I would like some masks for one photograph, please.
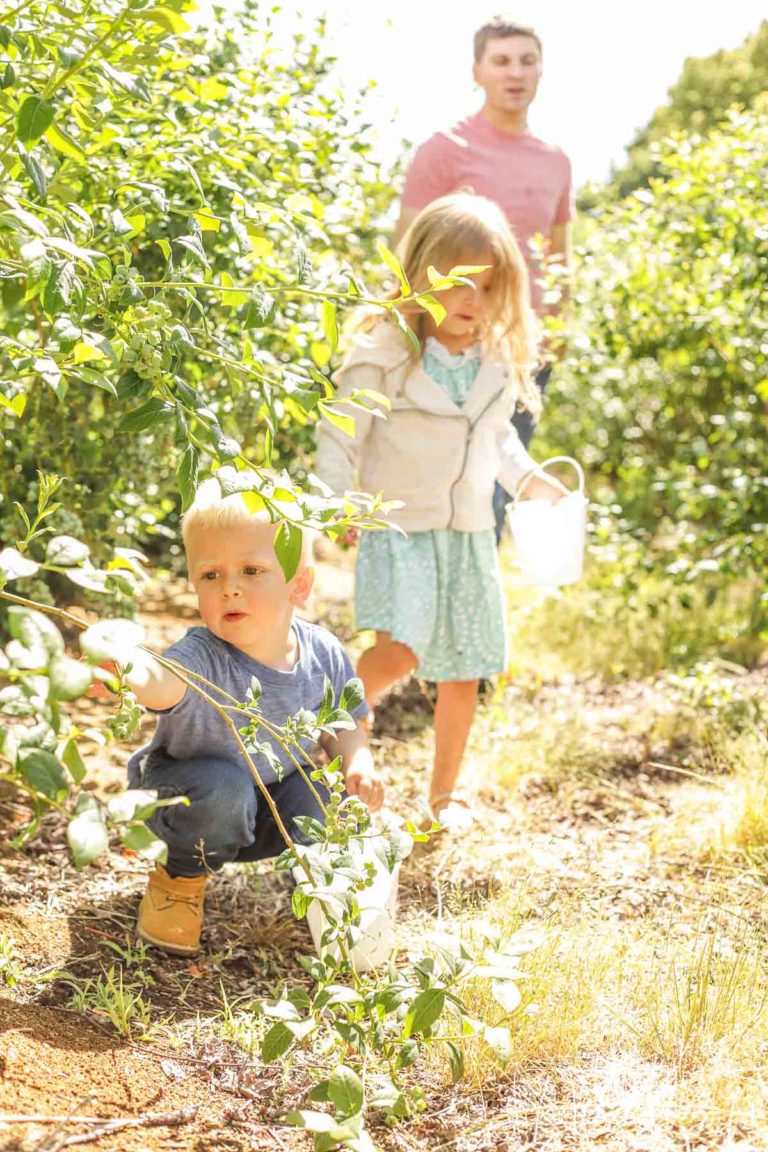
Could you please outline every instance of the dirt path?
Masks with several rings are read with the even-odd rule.
[[[302,1103],[310,1074],[299,1057],[289,1070],[262,1066],[222,1030],[222,989],[230,1003],[275,993],[282,981],[307,981],[295,958],[310,949],[308,930],[292,918],[286,880],[266,865],[226,870],[209,883],[204,953],[193,962],[130,952],[135,911],[146,868],[138,859],[117,854],[78,875],[70,863],[61,825],[52,819],[26,851],[1,855],[0,938],[12,952],[12,979],[0,993],[0,1150],[59,1152],[70,1137],[96,1127],[78,1117],[143,1119],[160,1114],[161,1124],[103,1133],[86,1145],[103,1151],[309,1149],[310,1139],[279,1124],[279,1114]],[[768,927],[762,888],[745,872],[727,878],[696,861],[677,831],[707,800],[707,784],[654,766],[664,751],[649,745],[642,720],[663,706],[646,684],[609,689],[592,682],[542,685],[535,705],[545,717],[568,696],[573,714],[583,718],[603,762],[555,783],[538,763],[503,785],[498,774],[519,700],[516,686],[485,703],[474,739],[468,778],[475,786],[478,821],[465,839],[443,839],[405,863],[402,876],[400,926],[403,942],[454,928],[469,916],[480,915],[500,891],[518,890],[518,913],[548,926],[578,907],[585,923],[638,927],[665,919],[684,927],[709,912],[747,917],[762,931]],[[490,1082],[480,1092],[467,1085],[449,1089],[436,1066],[425,1074],[431,1109],[418,1122],[393,1131],[375,1130],[383,1150],[589,1149],[725,1148],[722,1115],[683,1117],[667,1072],[654,1061],[612,1065],[609,1056],[586,1053],[557,1067],[548,1060]],[[429,766],[429,699],[412,683],[378,714],[374,746],[390,781],[394,807],[413,816]],[[73,991],[109,968],[126,990],[151,1007],[152,1037],[120,1038],[92,993],[87,1013],[74,1010]],[[164,597],[148,602],[144,616],[154,644],[162,647],[195,617],[192,600],[176,589],[172,610]],[[315,611],[343,633],[349,628],[350,571],[345,567],[322,573]],[[128,749],[114,747],[98,752],[97,788],[104,793],[121,790]],[[740,1118],[729,1149],[761,1149],[761,1118]],[[82,719],[96,724],[108,705],[91,700]],[[10,827],[22,816],[6,796],[0,817]],[[48,1123],[19,1116],[66,1118]]]

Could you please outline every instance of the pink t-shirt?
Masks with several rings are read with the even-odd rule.
[[[574,216],[571,165],[564,152],[528,133],[518,136],[503,133],[478,112],[446,131],[437,133],[417,149],[407,174],[402,201],[406,208],[420,209],[440,197],[459,190],[470,190],[494,200],[505,212],[528,264],[533,306],[541,308],[541,290],[529,241],[537,232],[549,239],[555,226],[567,223]]]

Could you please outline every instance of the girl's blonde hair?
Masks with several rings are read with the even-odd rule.
[[[486,345],[517,370],[520,385],[519,398],[523,405],[537,413],[541,406],[540,394],[531,379],[536,359],[536,323],[530,300],[530,292],[527,268],[509,224],[501,208],[490,199],[470,192],[459,192],[435,200],[418,214],[405,234],[400,247],[401,263],[414,292],[429,291],[430,285],[427,270],[431,265],[444,275],[457,266],[491,264],[493,269],[490,321],[483,335]],[[423,346],[425,312],[416,306],[408,320]]]

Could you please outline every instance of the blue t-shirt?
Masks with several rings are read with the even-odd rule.
[[[298,658],[292,670],[282,671],[263,665],[203,627],[193,627],[163,654],[219,687],[240,703],[244,702],[254,676],[259,680],[262,690],[259,706],[265,720],[282,729],[288,718],[303,708],[317,714],[322,703],[326,676],[331,683],[337,706],[344,685],[354,676],[351,663],[341,643],[323,627],[296,618],[292,624],[298,643]],[[222,716],[193,690],[187,689],[184,698],[173,708],[158,714],[157,727],[150,743],[134,753],[128,764],[129,783],[135,787],[139,782],[142,763],[147,755],[157,752],[179,761],[209,757],[243,763],[242,753]],[[261,728],[255,739],[271,746],[286,775],[296,769],[282,747]],[[262,780],[267,784],[279,778],[262,752],[251,756]],[[252,722],[250,717],[229,713],[238,728],[246,727]],[[305,756],[311,757],[317,746],[307,738],[301,741]],[[363,702],[351,713],[357,720],[367,714],[368,706]],[[301,762],[303,758],[294,746],[293,753]],[[216,693],[201,685],[216,699]]]

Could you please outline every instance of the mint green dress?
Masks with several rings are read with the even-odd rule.
[[[480,679],[505,671],[507,661],[504,607],[500,567],[493,528],[473,532],[440,529],[406,535],[391,531],[362,533],[356,567],[356,621],[358,629],[389,632],[394,639],[410,647],[418,659],[418,676],[436,682]],[[436,339],[428,338],[421,366],[430,377],[446,390],[456,405],[463,406],[481,365],[481,351],[478,345],[453,356]]]

